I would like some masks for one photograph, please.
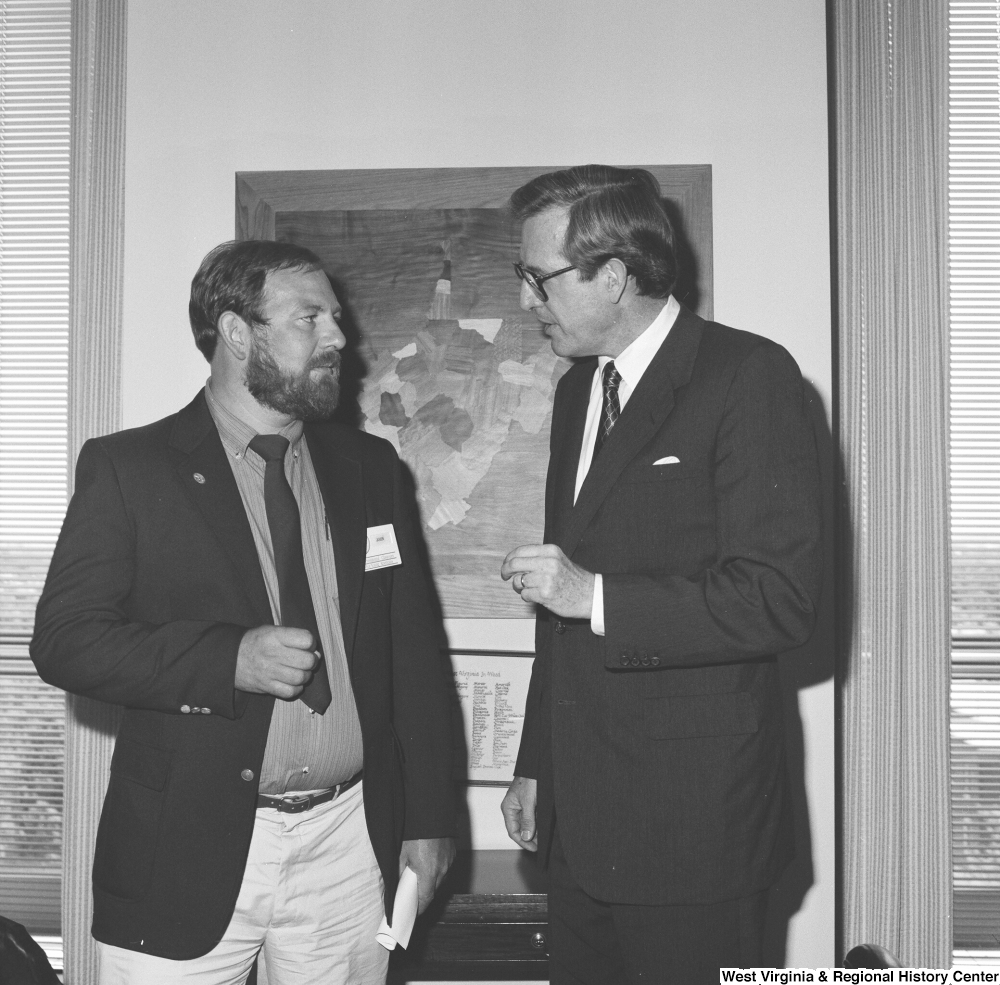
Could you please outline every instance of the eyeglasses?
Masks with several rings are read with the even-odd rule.
[[[542,302],[548,301],[548,295],[542,286],[543,282],[577,268],[574,264],[546,274],[537,274],[527,269],[519,262],[514,262],[513,264],[517,277],[526,283],[535,296]]]

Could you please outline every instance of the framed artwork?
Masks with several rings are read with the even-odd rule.
[[[456,694],[464,730],[465,764],[458,772],[470,785],[507,786],[513,781],[515,762],[520,745],[527,694],[534,654],[515,651],[469,650],[454,650],[450,652]],[[455,749],[463,749],[462,744],[456,742]]]
[[[534,316],[519,307],[519,287],[511,263],[518,258],[519,232],[508,220],[503,207],[514,188],[555,167],[514,168],[243,172],[236,175],[236,237],[291,241],[317,252],[345,310],[343,325],[349,341],[342,370],[341,418],[392,442],[412,473],[430,559],[445,618],[530,618],[534,611],[498,577],[501,560],[517,545],[541,542],[551,407],[556,383],[570,363],[554,355]],[[712,315],[711,167],[705,166],[648,166],[659,181],[678,234],[682,273],[677,298],[706,318]]]

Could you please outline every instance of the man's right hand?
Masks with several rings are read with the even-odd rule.
[[[508,835],[518,846],[533,852],[537,851],[537,831],[535,818],[537,795],[537,779],[522,777],[515,777],[502,802],[501,807]]]
[[[299,628],[265,625],[247,631],[242,638],[238,652],[235,679],[235,688],[247,692],[267,694],[286,700],[293,700],[303,691],[318,663],[313,636],[308,630]]]

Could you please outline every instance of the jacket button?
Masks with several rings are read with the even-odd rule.
[[[241,776],[243,780],[248,781],[252,781],[254,778],[254,774],[252,770],[248,769],[241,770]]]
[[[557,620],[555,624],[555,632],[559,634],[563,634],[566,629],[566,624],[561,620]]]
[[[634,668],[640,666],[640,660],[638,655],[634,655],[631,660],[631,664]]]
[[[200,710],[202,714],[211,714],[211,712],[210,708],[204,707]]]
[[[623,652],[620,659],[621,666],[626,667],[630,665],[630,659],[628,653]]]
[[[180,707],[180,712],[188,715],[191,711],[191,707],[186,704]]]
[[[654,655],[651,659],[652,666],[656,667],[660,665],[660,659],[658,656]]]
[[[200,714],[201,712],[201,708],[197,706],[192,706],[190,710],[192,714]]]
[[[650,666],[650,658],[648,653],[643,653],[642,658],[642,665],[646,667]]]

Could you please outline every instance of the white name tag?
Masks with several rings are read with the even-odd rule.
[[[370,571],[390,566],[401,565],[401,559],[392,523],[369,527],[367,531],[366,565],[365,570]]]

